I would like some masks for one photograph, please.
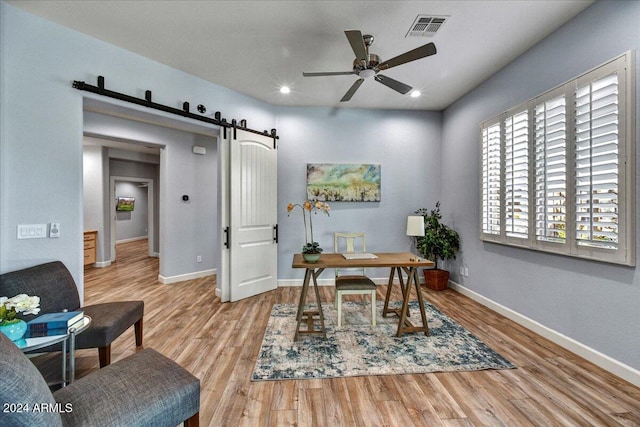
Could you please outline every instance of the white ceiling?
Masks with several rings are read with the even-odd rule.
[[[315,0],[253,1],[119,1],[9,0],[9,4],[204,79],[276,105],[442,110],[475,87],[591,4],[594,0],[402,1],[320,1]],[[340,104],[340,99],[357,78],[356,76],[302,77],[302,71],[351,71],[354,55],[343,32],[347,29],[356,29],[376,37],[370,51],[385,60],[429,42],[434,42],[438,51],[436,55],[390,69],[381,73],[410,85],[423,92],[419,99],[400,94],[368,78],[349,102]],[[447,15],[448,20],[434,37],[404,37],[418,14]],[[289,85],[291,93],[283,96],[279,91],[280,85]]]

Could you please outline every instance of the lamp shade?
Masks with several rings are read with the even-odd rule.
[[[423,216],[408,216],[407,223],[407,229],[406,234],[409,236],[425,236],[424,224],[424,220]]]

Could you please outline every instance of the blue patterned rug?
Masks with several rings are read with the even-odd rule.
[[[394,315],[382,318],[382,303],[378,301],[376,327],[370,325],[370,306],[363,302],[343,302],[342,328],[335,327],[336,311],[332,303],[322,303],[327,331],[327,340],[317,336],[301,336],[298,342],[293,341],[296,323],[297,304],[277,304],[273,307],[252,377],[252,381],[294,379],[328,378],[371,375],[387,375],[496,369],[508,369],[516,367],[454,321],[429,304],[425,303],[427,317],[431,335],[426,337],[423,333],[409,333],[400,338],[396,337],[398,318]],[[419,322],[418,302],[414,301],[410,304],[411,320]]]

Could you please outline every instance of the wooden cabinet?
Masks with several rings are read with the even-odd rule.
[[[92,264],[96,262],[97,231],[84,231],[84,265]]]

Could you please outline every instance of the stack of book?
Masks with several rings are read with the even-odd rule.
[[[70,326],[82,320],[84,316],[84,311],[66,311],[68,312],[51,313],[47,313],[40,316],[27,322],[27,329],[26,338],[30,338],[59,335],[66,335]]]

